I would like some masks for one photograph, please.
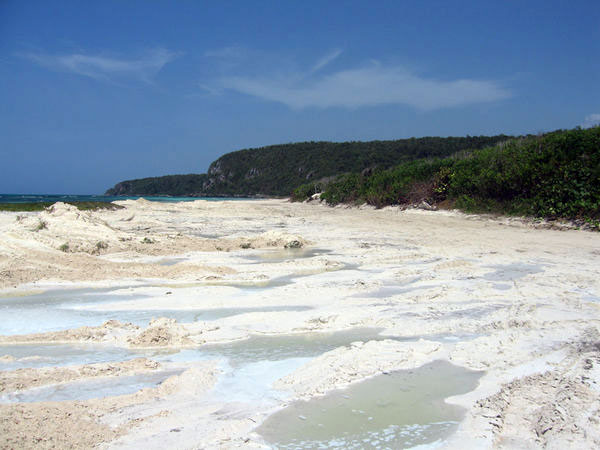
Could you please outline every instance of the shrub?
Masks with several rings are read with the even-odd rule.
[[[504,141],[497,146],[461,153],[445,159],[418,160],[399,165],[391,169],[375,171],[367,175],[352,173],[340,176],[327,185],[321,197],[330,204],[366,202],[377,207],[395,204],[410,204],[422,201],[454,203],[456,207],[471,212],[494,212],[551,218],[582,219],[594,224],[600,219],[600,127],[589,129],[559,130],[548,134]]]
[[[47,228],[47,223],[44,221],[40,219],[38,219],[38,223],[34,230],[36,232]]]

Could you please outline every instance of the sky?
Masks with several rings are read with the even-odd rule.
[[[299,141],[383,140],[427,136],[450,136],[537,133],[561,128],[588,127],[600,122],[600,1],[513,0],[493,1],[246,1],[70,1],[0,0],[0,193],[100,194],[121,180],[181,173],[202,173],[221,155],[234,150]]]

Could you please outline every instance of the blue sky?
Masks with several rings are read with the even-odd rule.
[[[0,153],[3,163],[0,193],[101,193],[120,180],[165,174],[205,172],[210,162],[228,151],[272,144],[311,140],[365,140],[431,136],[533,133],[600,122],[600,2],[596,1],[296,1],[94,1],[42,1],[0,0]]]

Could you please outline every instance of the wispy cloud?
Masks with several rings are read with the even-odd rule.
[[[310,71],[310,75],[311,74],[315,73],[330,63],[334,60],[339,57],[343,50],[337,49],[329,53],[317,61],[317,62],[312,68]]]
[[[591,114],[587,116],[586,116],[584,121],[582,125],[583,128],[589,128],[600,125],[600,114]]]
[[[40,53],[28,53],[20,55],[35,63],[52,70],[65,71],[103,81],[113,81],[125,78],[135,79],[150,83],[153,77],[168,63],[177,57],[178,53],[161,48],[157,48],[142,55],[134,58],[118,58],[99,55],[93,55],[78,53],[55,55]]]
[[[512,92],[496,81],[465,78],[461,79],[445,80],[423,77],[400,66],[386,66],[376,62],[364,66],[335,71],[324,71],[325,67],[341,54],[341,50],[335,50],[320,59],[311,67],[305,71],[280,73],[273,75],[277,71],[264,69],[264,76],[238,75],[222,76],[217,82],[219,87],[271,101],[281,103],[295,109],[312,107],[323,108],[335,107],[350,108],[391,104],[404,104],[423,110],[428,110],[501,100],[512,96]]]

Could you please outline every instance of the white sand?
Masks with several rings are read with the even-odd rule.
[[[600,234],[583,231],[540,229],[525,221],[472,216],[451,212],[401,211],[395,208],[331,208],[318,204],[294,204],[279,200],[226,202],[154,203],[141,200],[122,202],[125,210],[81,213],[66,205],[56,205],[54,211],[24,215],[20,220],[15,213],[0,213],[0,296],[15,297],[58,287],[121,286],[119,300],[73,306],[89,313],[144,311],[214,311],[230,308],[276,308],[181,324],[165,317],[142,327],[113,321],[64,331],[0,337],[0,343],[100,342],[127,348],[193,348],[211,343],[238,340],[255,334],[312,333],[367,327],[381,328],[386,336],[413,340],[372,341],[334,349],[305,363],[275,383],[276,387],[288,390],[290,397],[264,408],[236,407],[207,393],[219,375],[214,366],[193,366],[175,379],[183,388],[116,409],[105,407],[111,399],[48,406],[12,405],[8,417],[21,417],[19,426],[5,419],[1,447],[65,445],[65,441],[81,448],[104,441],[108,447],[188,448],[261,446],[260,437],[251,432],[267,413],[296,398],[308,398],[389,370],[412,368],[440,358],[467,368],[486,371],[476,391],[448,400],[465,406],[468,414],[447,446],[476,448],[515,447],[600,447]],[[65,407],[91,416],[93,439],[59,438],[60,426],[42,442],[32,442],[35,427],[23,428],[23,424],[57,416],[65,427],[69,422]],[[327,250],[315,256],[295,259],[285,245]]]

